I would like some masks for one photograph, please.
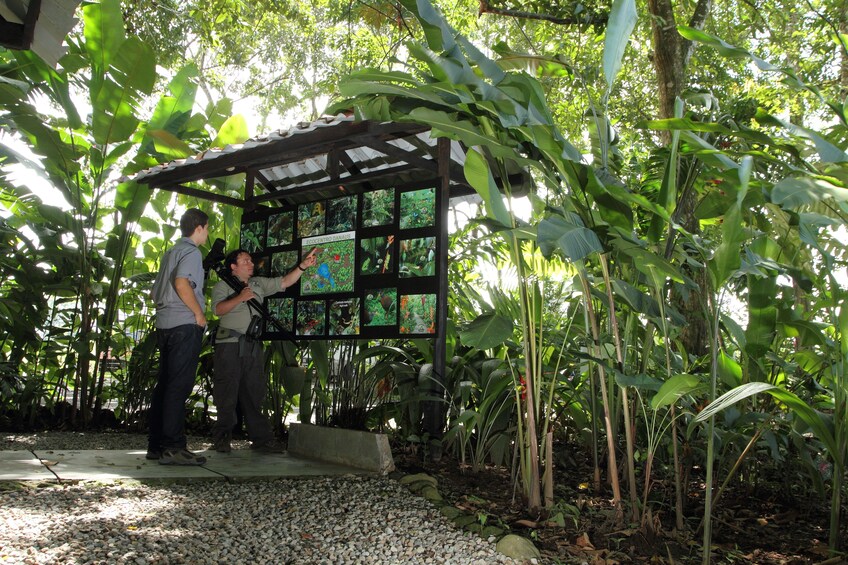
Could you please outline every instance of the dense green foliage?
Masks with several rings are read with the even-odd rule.
[[[556,507],[550,470],[562,445],[592,453],[595,489],[606,480],[621,511],[647,530],[660,503],[651,490],[656,474],[675,484],[676,525],[680,529],[693,473],[706,473],[705,547],[709,547],[709,518],[728,483],[781,475],[797,497],[830,496],[832,545],[837,549],[848,439],[848,355],[844,228],[848,206],[845,15],[837,3],[751,5],[716,1],[704,27],[687,27],[680,9],[677,32],[693,49],[672,115],[662,116],[653,63],[662,46],[652,41],[650,17],[632,0],[590,8],[607,21],[563,26],[547,20],[476,14],[477,5],[455,4],[444,15],[426,1],[385,4],[194,2],[85,3],[82,29],[68,38],[69,52],[53,70],[30,53],[0,51],[0,274],[0,426],[92,425],[108,404],[124,426],[140,424],[155,366],[146,293],[160,255],[173,239],[176,211],[189,204],[210,212],[214,232],[235,244],[239,219],[235,211],[163,192],[151,194],[125,175],[206,148],[244,140],[248,129],[222,91],[255,101],[260,121],[296,109],[298,118],[315,117],[332,98],[331,111],[354,109],[361,117],[421,122],[468,147],[465,175],[482,199],[452,236],[447,375],[433,375],[432,343],[421,341],[392,344],[314,344],[300,353],[286,343],[272,346],[271,406],[278,427],[294,404],[319,423],[384,430],[415,448],[435,445],[422,431],[420,403],[438,398],[447,404],[443,446],[475,470],[487,463],[514,465],[529,507],[543,513]],[[533,10],[557,18],[573,17],[573,7],[538,1]],[[216,190],[239,194],[243,178],[219,181]],[[49,200],[34,192],[33,174],[53,189]],[[530,172],[518,186],[505,181],[519,169]],[[300,363],[309,367],[307,374],[277,370]]]

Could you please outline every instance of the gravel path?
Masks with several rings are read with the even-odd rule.
[[[320,564],[465,564],[518,563],[496,552],[493,544],[455,528],[429,503],[389,478],[346,478],[284,479],[237,483],[213,481],[153,485],[130,482],[40,486],[0,483],[0,563],[65,563]],[[0,436],[0,449],[145,449],[146,437],[127,434],[54,433]],[[190,449],[200,449],[209,446],[203,438],[189,438]]]

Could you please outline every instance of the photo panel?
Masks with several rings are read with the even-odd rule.
[[[364,238],[360,240],[360,266],[359,273],[362,275],[374,275],[392,273],[394,268],[394,235],[389,235],[384,237]]]
[[[384,326],[397,326],[397,288],[381,288],[367,291],[365,295],[362,318],[365,326],[373,327]]]
[[[266,298],[264,304],[269,312],[276,320],[280,322],[284,329],[289,332],[293,332],[294,308],[294,299],[286,297]],[[278,329],[272,324],[266,324],[266,330],[272,332]]]
[[[326,225],[326,234],[344,232],[354,230],[357,226],[356,218],[357,216],[357,196],[349,196],[330,200],[327,204]]]
[[[257,256],[255,255],[251,258],[253,258],[254,264],[254,269],[253,276],[267,277],[271,277],[271,260],[270,256],[266,255]]]
[[[293,240],[294,220],[294,211],[287,211],[271,215],[268,220],[268,224],[267,247],[273,247],[291,244]]]
[[[242,224],[240,232],[240,247],[250,253],[264,252],[266,239],[266,220],[259,220],[257,221]]]
[[[325,234],[325,215],[324,202],[320,201],[312,203],[298,206],[298,237],[302,238]]]
[[[400,296],[400,319],[399,330],[401,334],[434,334],[435,330],[437,297],[436,294],[411,294]]]
[[[363,202],[361,227],[373,227],[393,224],[395,217],[395,192],[394,188],[388,188],[364,193],[362,196]]]
[[[326,305],[323,300],[309,300],[297,302],[296,332],[297,336],[321,336],[326,335],[325,326],[325,315]]]
[[[310,253],[312,249],[316,250],[316,262],[314,267],[307,270],[301,278],[301,295],[314,295],[344,292],[350,292],[354,291],[355,231],[302,239],[302,257]]]
[[[400,241],[399,264],[398,270],[400,278],[404,278],[428,276],[434,276],[436,269],[436,237],[425,237],[421,238],[406,239]]]
[[[435,200],[435,188],[424,189],[411,191],[401,193],[400,198],[400,229],[409,229],[435,226],[435,215],[436,211]]]
[[[359,335],[360,331],[360,299],[355,297],[350,299],[338,300],[331,300],[329,307],[329,335],[334,336],[355,335]]]
[[[290,272],[298,263],[298,252],[295,250],[272,253],[271,258],[271,276],[284,276]]]

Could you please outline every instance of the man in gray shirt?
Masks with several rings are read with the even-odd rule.
[[[158,459],[160,464],[184,465],[203,465],[207,458],[188,451],[185,433],[185,403],[194,386],[202,340],[206,325],[202,255],[198,247],[208,240],[208,215],[197,209],[188,209],[181,218],[180,227],[183,237],[163,255],[159,271],[153,286],[153,296],[156,306],[156,323],[160,362],[158,378],[151,399],[147,459]]]
[[[221,318],[216,338],[214,356],[213,396],[217,411],[217,420],[213,430],[214,449],[224,453],[231,452],[231,434],[236,421],[236,406],[240,408],[244,418],[252,448],[266,452],[282,452],[283,448],[276,440],[269,420],[260,412],[267,392],[264,349],[260,341],[251,339],[245,335],[253,316],[259,314],[253,311],[248,303],[252,300],[262,303],[266,297],[286,289],[297,282],[305,270],[315,264],[315,250],[308,253],[294,269],[284,276],[275,278],[253,277],[254,266],[251,254],[241,248],[226,255],[224,267],[230,269],[233,277],[245,285],[241,291],[235,291],[224,281],[219,281],[212,289],[212,310]]]

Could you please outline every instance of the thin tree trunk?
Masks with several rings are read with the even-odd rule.
[[[641,515],[637,492],[637,487],[635,475],[634,436],[629,406],[629,399],[626,387],[621,387],[626,449],[627,453],[627,476],[632,520],[636,523],[640,522]],[[609,307],[610,324],[618,363],[618,370],[624,373],[624,358],[621,345],[621,340],[616,313],[615,303],[612,288],[607,257],[603,253],[600,257],[600,262],[607,292]],[[645,478],[647,486],[651,474],[647,473]]]
[[[598,382],[600,387],[603,405],[604,421],[607,437],[608,459],[608,472],[613,495],[613,503],[616,510],[616,519],[619,523],[623,522],[623,515],[615,445],[615,441],[610,413],[610,403],[606,385],[606,377],[603,365],[598,364]],[[585,305],[588,315],[593,345],[593,354],[600,358],[600,333],[592,301],[591,292],[585,271],[581,271],[580,278],[583,288]]]

